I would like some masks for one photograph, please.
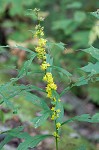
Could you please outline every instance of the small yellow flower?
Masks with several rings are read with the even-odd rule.
[[[46,44],[47,40],[42,38],[40,38],[39,41],[39,46],[44,47]]]
[[[43,33],[42,29],[40,29],[36,31],[34,35],[35,39],[36,38],[40,36],[42,36],[40,37],[44,36],[44,31]]]
[[[44,54],[43,56],[43,60],[46,60],[46,56]],[[46,52],[45,53],[46,55]]]
[[[43,70],[46,70],[50,65],[51,64],[47,63],[44,61],[41,66],[42,71]]]
[[[47,96],[48,98],[52,98],[52,92],[50,91],[48,91]]]
[[[53,101],[56,102],[56,98],[54,96]]]
[[[59,138],[60,136],[55,132],[54,131],[53,136]]]
[[[55,131],[53,134],[54,137],[57,137],[57,133]]]
[[[44,36],[44,33],[41,29],[40,32],[40,36]]]
[[[62,100],[58,99],[58,103],[59,102]]]
[[[53,83],[53,78],[51,73],[49,72],[47,72],[43,79],[45,81],[49,83]]]
[[[57,109],[56,112],[59,113],[62,111],[59,109]]]
[[[50,88],[49,83],[46,88],[46,92],[51,92],[51,86]]]
[[[44,81],[47,81],[47,77],[46,74],[43,78]]]
[[[51,110],[54,111],[55,109],[55,107],[52,107]]]
[[[51,118],[51,120],[55,120],[56,118],[57,117],[53,114]]]
[[[56,125],[57,130],[59,130],[59,129],[61,126],[62,125],[58,122]]]
[[[45,52],[45,49],[39,46],[37,47],[36,47],[35,51],[39,53],[41,52]]]
[[[56,90],[57,90],[57,85],[54,83],[50,83],[50,85],[51,89]]]

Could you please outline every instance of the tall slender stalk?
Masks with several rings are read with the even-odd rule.
[[[56,143],[56,150],[58,150],[58,137],[56,135],[55,139]],[[56,134],[58,134],[57,128],[56,125],[56,119],[55,122]]]
[[[58,140],[56,136],[56,150],[58,150]]]

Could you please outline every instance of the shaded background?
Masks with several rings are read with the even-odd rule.
[[[77,69],[87,64],[89,60],[94,63],[96,61],[92,57],[85,53],[80,50],[86,48],[92,45],[95,47],[99,48],[99,26],[96,25],[99,24],[99,20],[89,14],[89,12],[96,11],[99,7],[99,0],[92,0],[88,1],[82,0],[55,0],[51,1],[43,0],[44,1],[38,0],[0,0],[0,45],[9,45],[12,47],[17,44],[34,50],[34,46],[38,42],[33,37],[34,28],[37,22],[32,10],[36,7],[41,9],[41,15],[45,17],[44,23],[42,24],[45,28],[45,36],[49,41],[62,42],[66,44],[65,46],[66,48],[65,50],[61,50],[54,46],[51,52],[54,57],[54,64],[64,68],[73,74],[72,83],[81,75],[86,74]],[[64,103],[65,111],[65,117],[70,117],[75,115],[79,115],[83,113],[88,113],[93,114],[98,111],[99,107],[99,82],[95,83],[90,83],[89,85],[80,87],[75,87],[61,99]],[[80,149],[81,146],[84,150],[84,145],[89,150],[99,150],[99,143],[98,145],[99,138],[99,132],[98,125],[84,124],[75,123],[71,125],[71,129],[69,126],[65,126],[62,132],[63,136],[62,141],[60,145],[60,150],[64,150],[67,146],[69,150]],[[46,122],[46,124],[42,127],[38,129],[31,127],[30,122],[27,122],[27,116],[29,121],[36,115],[38,115],[39,109],[32,105],[28,102],[22,97],[16,97],[13,101],[18,104],[20,108],[17,115],[12,115],[12,111],[4,106],[0,106],[0,115],[1,121],[0,126],[4,129],[10,127],[14,127],[17,125],[25,124],[27,123],[29,127],[25,129],[33,135],[39,133],[53,131],[51,123]],[[24,63],[30,56],[24,51],[18,49],[2,48],[0,50],[0,84],[6,83],[12,77],[16,77],[18,69],[20,69]],[[33,74],[28,78],[24,78],[19,81],[19,84],[34,84],[39,86],[44,87],[43,83],[41,81],[42,77],[40,74],[36,75],[34,73],[38,71],[39,67],[36,59],[30,69],[32,70]],[[58,85],[58,92],[62,91],[64,87],[69,84],[67,77],[61,77],[54,72],[55,79]],[[53,142],[50,138],[49,141],[45,141],[45,143],[41,144],[37,150],[49,149],[53,149]],[[20,141],[16,140],[9,144],[16,147]],[[7,146],[5,149],[7,150]]]

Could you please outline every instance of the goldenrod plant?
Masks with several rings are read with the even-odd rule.
[[[61,97],[68,91],[73,87],[78,86],[86,85],[90,82],[94,82],[99,81],[99,49],[95,48],[92,46],[89,48],[81,50],[90,54],[97,60],[95,64],[90,63],[86,66],[79,68],[88,74],[86,75],[81,77],[74,83],[72,83],[59,93],[57,89],[58,89],[58,84],[56,84],[55,80],[55,76],[53,75],[53,71],[54,69],[60,73],[60,72],[66,76],[70,79],[72,78],[72,74],[70,73],[66,70],[57,66],[53,66],[53,59],[50,54],[49,50],[49,45],[48,41],[45,37],[44,32],[44,27],[41,25],[44,20],[39,14],[40,14],[39,9],[35,8],[34,12],[37,18],[37,25],[35,26],[34,37],[38,39],[38,43],[33,51],[27,48],[25,48],[21,46],[17,46],[15,47],[23,50],[26,51],[31,54],[30,59],[26,61],[21,69],[18,73],[17,77],[16,78],[12,78],[11,81],[7,82],[6,84],[0,85],[0,94],[2,98],[0,102],[1,104],[6,103],[7,107],[12,108],[14,113],[18,112],[18,108],[10,101],[17,95],[24,95],[26,99],[33,103],[35,105],[42,108],[41,116],[37,117],[32,120],[33,126],[33,127],[37,127],[41,126],[49,117],[49,121],[53,123],[54,125],[54,132],[49,134],[50,135],[41,135],[31,136],[27,133],[23,131],[24,127],[22,126],[3,132],[1,130],[1,134],[6,134],[6,136],[4,140],[0,143],[0,150],[4,147],[3,146],[14,138],[19,138],[24,139],[24,143],[23,141],[18,147],[17,150],[28,150],[29,148],[33,148],[37,146],[40,142],[46,138],[51,137],[55,139],[56,146],[56,150],[59,150],[59,140],[60,142],[62,137],[61,132],[61,130],[62,126],[68,123],[75,121],[86,122],[95,123],[99,123],[99,113],[97,113],[92,116],[89,115],[91,114],[83,114],[79,116],[75,116],[65,121],[64,120],[64,111],[63,102],[61,101]],[[46,85],[45,89],[43,89],[34,85],[23,85],[17,84],[17,81],[23,77],[31,75],[31,72],[29,68],[33,63],[34,57],[38,60],[40,67],[40,68],[42,75],[43,73],[42,80]],[[32,90],[43,92],[45,97],[45,101],[44,99],[31,92],[34,91]],[[59,48],[63,49],[65,48],[63,43],[55,43],[58,47]],[[99,18],[98,11],[90,13]],[[46,100],[51,101],[48,104]],[[10,46],[5,46],[8,47]]]

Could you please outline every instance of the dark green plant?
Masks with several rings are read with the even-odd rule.
[[[5,132],[1,132],[1,134],[6,134],[6,135],[5,139],[1,142],[0,146],[0,150],[7,143],[16,137],[19,138],[24,139],[24,142],[19,145],[17,149],[18,150],[27,150],[28,148],[32,148],[37,146],[41,141],[48,137],[51,137],[55,139],[56,146],[56,150],[58,150],[58,142],[59,138],[61,141],[60,134],[62,126],[68,123],[75,121],[86,122],[95,123],[99,123],[99,113],[97,113],[92,116],[89,114],[83,114],[79,116],[75,116],[65,121],[64,120],[64,107],[62,102],[61,101],[61,97],[68,91],[72,88],[76,86],[78,87],[84,85],[88,84],[90,82],[94,82],[99,81],[99,49],[95,48],[92,46],[89,48],[81,50],[91,55],[97,60],[95,64],[91,63],[91,62],[86,66],[79,68],[83,71],[88,73],[86,74],[88,75],[82,76],[75,81],[75,83],[70,83],[70,85],[63,90],[59,94],[57,90],[57,85],[54,80],[53,75],[54,77],[53,71],[55,70],[60,74],[64,76],[67,76],[70,80],[71,82],[72,74],[70,73],[66,70],[60,67],[56,66],[54,66],[53,59],[50,53],[50,49],[53,44],[53,43],[48,42],[44,37],[44,29],[41,25],[43,18],[39,16],[39,11],[40,10],[36,9],[34,11],[37,17],[37,21],[38,23],[35,28],[34,37],[38,38],[38,46],[36,46],[34,51],[27,48],[25,48],[21,46],[16,46],[16,48],[18,48],[30,53],[30,57],[23,65],[16,78],[10,78],[12,79],[8,82],[2,85],[0,85],[0,92],[1,98],[0,102],[1,104],[5,103],[6,104],[8,108],[13,109],[13,113],[17,113],[18,109],[18,107],[12,102],[13,98],[13,97],[17,96],[24,95],[25,99],[36,105],[41,108],[41,116],[37,117],[32,120],[32,122],[35,128],[36,128],[43,124],[48,118],[51,119],[52,123],[54,124],[54,128],[55,132],[50,134],[51,135],[37,135],[33,137],[28,134],[29,133],[23,132],[24,127],[18,127]],[[29,77],[34,72],[31,72],[30,68],[34,59],[37,59],[40,65],[40,71],[38,72],[41,76],[43,81],[45,81],[47,85],[45,89],[43,89],[34,85],[22,85],[17,83],[18,80],[26,76]],[[30,91],[36,91],[43,92],[45,99],[40,97],[35,94],[34,94]],[[63,50],[65,48],[63,43],[54,43],[54,45]],[[91,13],[97,17],[99,16],[98,11]],[[45,102],[46,99],[50,101],[50,102],[49,106],[46,100]],[[86,149],[83,145],[81,149]]]

